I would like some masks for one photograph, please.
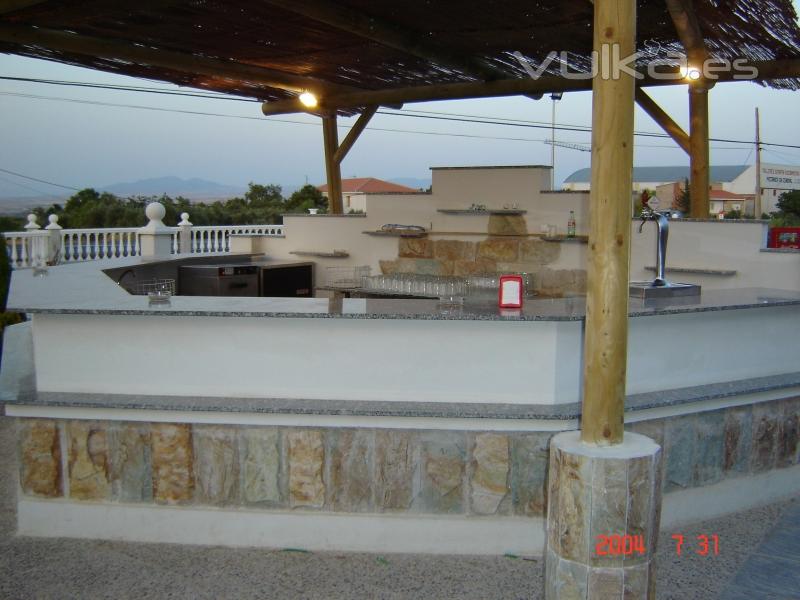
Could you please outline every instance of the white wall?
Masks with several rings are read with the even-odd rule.
[[[667,267],[682,267],[721,270],[736,270],[737,274],[733,276],[667,273],[668,280],[698,284],[707,289],[722,289],[752,287],[764,287],[800,291],[800,253],[777,253],[760,251],[764,243],[766,225],[760,222],[700,221],[678,221],[671,221],[666,261]],[[648,265],[655,266],[655,251],[656,225],[650,221],[646,224],[642,234],[638,233],[639,221],[634,221],[632,233],[631,268],[631,279],[637,281],[653,279],[654,273],[643,268]]]
[[[50,392],[310,399],[533,404],[567,403],[578,401],[582,322],[578,321],[516,321],[313,318],[176,317],[155,316],[34,314],[33,339],[37,391]],[[113,344],[113,352],[101,340],[125,340],[124,344]],[[365,307],[367,300],[352,300],[347,304]]]

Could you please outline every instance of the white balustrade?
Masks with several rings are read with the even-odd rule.
[[[92,229],[60,229],[61,241],[61,255],[60,262],[70,262],[139,256],[141,252],[139,236],[141,228],[96,228]],[[180,239],[181,227],[169,227],[172,231],[172,253],[224,253],[229,251],[229,235],[234,234],[256,234],[281,238],[284,234],[284,225],[223,225],[221,226],[199,226],[185,227],[184,231],[188,228],[191,238],[191,248],[181,249]],[[30,244],[26,244],[25,240],[37,234],[38,226],[35,219],[29,219],[28,225],[34,225],[23,232],[5,232],[7,251],[13,267],[31,267]]]

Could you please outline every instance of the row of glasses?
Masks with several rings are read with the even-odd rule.
[[[380,294],[438,298],[443,302],[449,303],[462,304],[466,296],[479,301],[489,301],[497,298],[499,289],[501,275],[494,273],[478,274],[465,277],[397,273],[382,275],[366,276],[362,278],[362,286],[364,290]],[[526,297],[531,297],[533,293],[533,284],[531,275],[527,273],[517,273],[523,277],[523,286]]]

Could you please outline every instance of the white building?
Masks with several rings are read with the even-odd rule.
[[[371,177],[355,178],[342,179],[343,209],[345,213],[366,211],[366,195],[371,194],[380,193],[384,194],[401,193],[416,193],[420,191],[406,186]],[[328,184],[324,184],[316,187],[327,199],[328,193]]]
[[[690,168],[686,166],[674,166],[638,167],[633,168],[633,190],[640,193],[646,189],[653,190],[662,185],[677,182],[682,182],[690,176]],[[710,182],[723,184],[732,182],[744,174],[749,167],[745,165],[722,165],[710,167]],[[572,173],[564,182],[563,189],[586,191],[590,190],[591,168],[585,168]],[[755,183],[749,191],[753,192]]]
[[[761,211],[768,213],[776,210],[777,201],[782,193],[788,190],[800,190],[800,167],[762,163],[761,168]],[[755,194],[756,182],[755,175],[756,167],[752,165],[721,165],[710,167],[710,183],[713,189],[721,190],[743,196]],[[636,193],[646,189],[655,190],[660,186],[683,182],[690,177],[690,168],[686,166],[662,166],[658,167],[635,167],[633,173],[633,188]],[[564,182],[563,189],[585,191],[590,190],[591,168],[585,168],[572,173]],[[712,206],[709,213],[715,213]]]
[[[768,163],[761,163],[761,206],[762,212],[770,213],[777,210],[777,202],[782,193],[793,190],[800,190],[800,166],[793,166]],[[756,170],[755,166],[750,166],[734,180],[723,184],[722,189],[739,194],[754,194],[756,182],[755,176]]]

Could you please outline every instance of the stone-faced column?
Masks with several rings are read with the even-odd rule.
[[[550,447],[547,523],[546,576],[546,600],[623,598],[628,599],[655,599],[655,554],[660,518],[661,449],[653,440],[640,434],[626,433],[622,444],[602,447],[582,443],[577,430],[554,435]]]

